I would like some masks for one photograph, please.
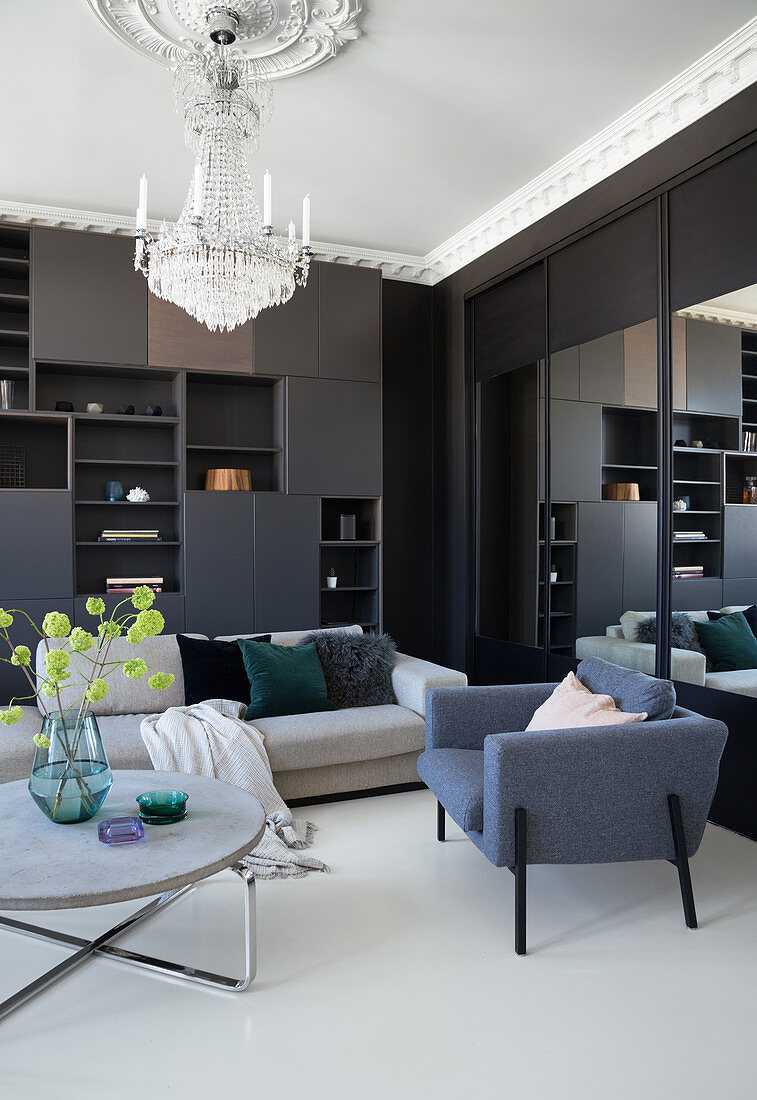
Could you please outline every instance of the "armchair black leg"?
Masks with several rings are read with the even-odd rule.
[[[445,811],[441,802],[437,801],[437,839],[440,843],[445,841]]]
[[[515,950],[518,955],[526,955],[526,864],[527,842],[527,820],[526,809],[518,808],[515,812],[515,856],[516,860],[514,869],[515,881]]]
[[[689,866],[679,797],[675,794],[668,794],[668,803],[675,853],[675,860],[671,861],[676,866],[678,873],[686,924],[689,929],[697,929],[697,919]]]

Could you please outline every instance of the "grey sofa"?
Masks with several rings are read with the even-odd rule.
[[[264,738],[278,791],[289,800],[394,786],[418,781],[416,763],[423,746],[426,691],[434,686],[467,684],[465,674],[399,653],[392,675],[397,704],[259,719],[255,724]],[[175,674],[174,684],[164,693],[149,688],[145,680],[128,680],[118,672],[111,677],[111,690],[102,702],[92,705],[112,768],[145,769],[152,766],[139,732],[144,716],[184,704],[184,684],[180,653],[175,634],[144,640],[137,648],[120,638],[112,643],[111,656],[118,661],[139,655],[155,668]],[[34,753],[33,736],[40,728],[40,711],[35,707],[25,707],[22,722],[3,729],[0,747],[0,782],[28,777]],[[306,631],[273,633],[273,643],[293,646]],[[79,693],[64,688],[62,705],[67,706]],[[37,654],[38,670],[42,672],[43,648]],[[361,634],[359,625],[348,629]],[[24,690],[19,672],[19,692]]]
[[[587,863],[666,859],[677,865],[688,927],[697,927],[687,859],[698,850],[717,782],[719,762],[728,733],[724,724],[676,707],[671,718],[639,724],[523,733],[537,707],[550,696],[555,683],[496,687],[442,688],[429,692],[425,750],[418,760],[418,773],[438,799],[437,838],[443,841],[445,810],[493,864],[512,869],[516,877],[516,952],[526,953],[526,864]]]

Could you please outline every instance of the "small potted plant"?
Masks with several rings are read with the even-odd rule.
[[[335,570],[336,569],[332,568],[328,571],[326,579],[327,587],[333,589],[337,588],[337,575]]]
[[[550,569],[550,583],[553,584],[557,582],[558,576],[556,564],[552,563]]]

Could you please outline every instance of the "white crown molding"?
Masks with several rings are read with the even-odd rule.
[[[757,81],[757,16],[731,36],[623,116],[513,194],[456,233],[425,256],[411,255],[317,242],[313,247],[322,259],[354,265],[376,267],[388,278],[434,285],[614,173],[712,111]],[[17,222],[127,235],[134,233],[134,219],[95,212],[0,201],[0,222]]]
[[[713,307],[705,305],[690,307],[677,311],[678,316],[736,327],[743,329],[757,330],[757,318],[756,314],[720,307]]]

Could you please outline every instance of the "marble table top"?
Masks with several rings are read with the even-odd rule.
[[[77,824],[57,824],[49,821],[32,800],[25,780],[0,784],[0,910],[51,910],[101,905],[155,895],[198,881],[233,864],[256,845],[265,828],[265,815],[259,800],[248,792],[218,780],[202,776],[149,770],[113,772],[114,783],[102,808],[91,820]],[[137,794],[157,789],[181,789],[189,794],[187,818],[173,825],[145,826],[145,840],[116,847],[99,842],[97,832],[99,822],[109,818],[138,815]]]

